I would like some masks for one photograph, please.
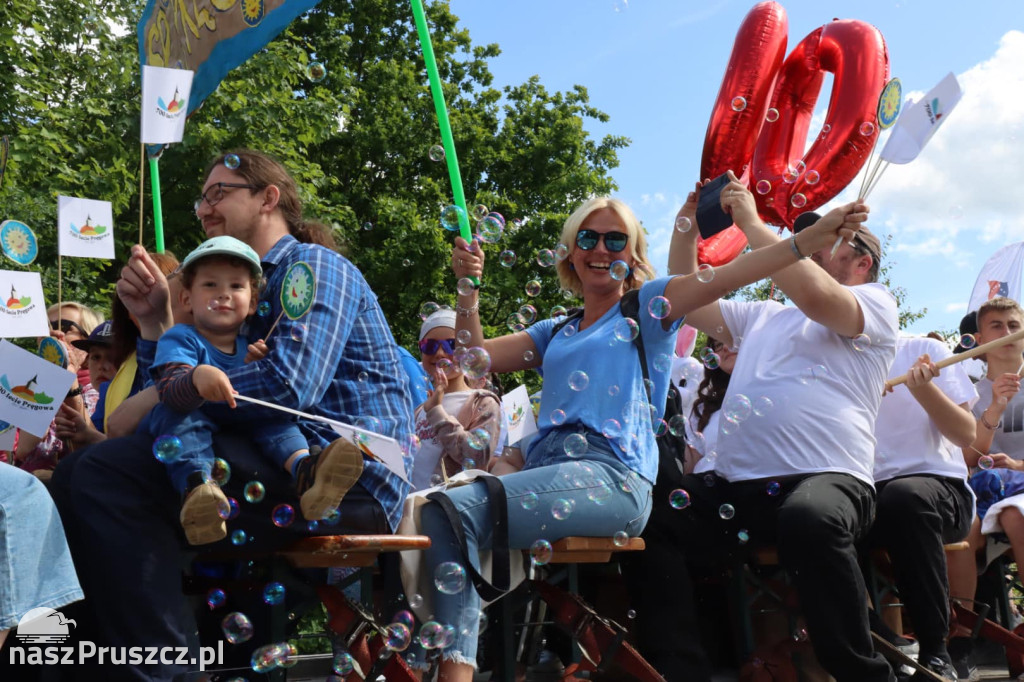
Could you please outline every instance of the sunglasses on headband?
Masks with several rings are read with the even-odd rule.
[[[453,355],[456,343],[455,338],[441,340],[433,339],[425,339],[420,341],[418,345],[422,354],[427,355],[433,355],[437,353],[439,348],[443,348],[448,355]]]
[[[616,231],[601,233],[591,229],[583,229],[578,231],[576,238],[576,244],[580,249],[588,251],[594,249],[603,236],[605,247],[609,252],[616,253],[621,252],[627,245],[629,236],[625,233]]]

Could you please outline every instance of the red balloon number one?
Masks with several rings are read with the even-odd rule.
[[[836,20],[810,33],[784,58],[787,45],[788,21],[784,8],[775,1],[757,3],[742,22],[709,123],[702,156],[701,178],[713,178],[731,169],[748,182],[755,196],[760,216],[769,224],[791,227],[797,215],[823,205],[847,186],[866,162],[879,132],[876,105],[889,73],[888,53],[881,34],[874,26],[858,20]],[[746,238],[735,225],[707,240],[698,239],[699,262],[718,266],[735,258],[746,245]],[[832,91],[824,123],[805,154],[810,123],[826,72],[833,73]]]

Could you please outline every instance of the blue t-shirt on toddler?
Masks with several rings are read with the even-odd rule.
[[[644,386],[638,351],[629,329],[629,320],[622,315],[619,305],[614,305],[595,323],[580,332],[578,319],[570,322],[552,336],[553,327],[559,323],[558,318],[544,320],[526,329],[543,359],[541,370],[544,378],[537,437],[532,443],[539,443],[551,429],[562,424],[580,424],[597,433],[603,433],[625,465],[653,483],[658,471],[658,451],[652,424],[662,417],[667,397],[676,333],[682,322],[682,317],[664,329],[661,319],[654,318],[649,312],[652,299],[663,295],[670,276],[644,283],[639,292],[639,324],[653,387],[650,404]]]

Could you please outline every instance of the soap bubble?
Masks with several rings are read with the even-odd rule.
[[[655,358],[653,364],[655,370],[659,372],[666,372],[670,371],[673,361],[673,356],[667,353],[659,353]]]
[[[525,318],[517,312],[516,312],[509,315],[506,319],[506,327],[512,332],[516,332],[523,331],[526,327]]]
[[[440,162],[444,160],[446,154],[443,146],[439,145],[434,145],[429,148],[428,155],[431,161]]]
[[[874,122],[866,121],[861,124],[859,128],[860,135],[867,137],[872,136],[875,132],[876,128]]]
[[[720,365],[720,357],[716,354],[712,352],[706,355],[703,359],[703,363],[706,368],[710,370],[716,370]]]
[[[982,455],[978,460],[978,467],[983,470],[991,470],[994,466],[994,458],[989,455]]]
[[[459,563],[450,561],[439,564],[435,570],[434,575],[434,582],[435,586],[440,592],[451,595],[459,593],[464,589],[466,580],[466,573],[464,568]]]
[[[526,324],[532,324],[537,319],[537,312],[534,306],[528,304],[522,306],[518,309],[518,313],[523,319]]]
[[[521,499],[520,503],[523,509],[527,510],[531,510],[536,508],[539,502],[539,498],[537,494],[532,492],[526,492]]]
[[[226,601],[226,595],[225,591],[219,588],[212,588],[207,592],[206,603],[211,610],[218,608],[224,605]]]
[[[715,271],[712,265],[706,263],[698,266],[696,277],[701,283],[710,283],[714,278]]]
[[[460,231],[460,220],[464,213],[463,209],[459,206],[455,205],[449,205],[442,209],[440,218],[442,226],[449,231]]]
[[[306,74],[308,79],[313,82],[319,82],[323,81],[327,74],[327,70],[324,64],[318,61],[314,61],[309,63],[306,69]]]
[[[248,537],[245,531],[240,529],[236,529],[238,530],[233,531],[230,537],[232,544],[236,546],[240,546],[244,544],[248,538]]]
[[[239,612],[233,612],[225,616],[221,623],[221,627],[226,639],[231,643],[235,644],[248,641],[253,635],[253,627],[251,621],[246,615]]]
[[[231,170],[235,170],[239,168],[240,164],[240,157],[235,154],[226,154],[223,161],[225,167]]]
[[[262,301],[258,303],[257,311],[257,315],[261,317],[266,317],[270,314],[271,310],[271,304],[267,301]]]
[[[795,193],[791,198],[791,204],[796,208],[801,208],[805,206],[807,202],[806,196],[802,193]]]
[[[278,504],[272,511],[271,515],[274,525],[278,527],[287,527],[293,523],[295,516],[294,508],[290,505],[286,504]]]
[[[564,424],[566,419],[566,415],[564,411],[560,409],[556,409],[551,412],[550,417],[550,421],[552,425],[557,426]]]
[[[246,501],[253,504],[261,502],[265,496],[265,487],[261,482],[253,480],[245,484],[243,492]]]
[[[403,651],[408,648],[412,640],[412,635],[409,626],[403,623],[393,622],[386,627],[384,633],[384,639],[385,647],[391,651]]]
[[[774,407],[774,403],[768,396],[759,396],[752,402],[752,408],[755,415],[759,417],[765,417]]]
[[[735,515],[735,508],[730,504],[726,503],[719,506],[719,515],[721,519],[726,520],[731,520]]]
[[[538,280],[534,279],[527,282],[525,288],[525,292],[529,297],[534,297],[540,294],[542,288],[541,284]]]
[[[542,249],[537,252],[536,261],[541,267],[552,267],[555,263],[555,253],[550,249]]]
[[[723,406],[723,413],[726,419],[738,423],[740,423],[750,417],[752,410],[751,400],[746,396],[742,394],[736,394],[728,393]]]
[[[639,333],[639,326],[637,322],[631,318],[624,317],[616,321],[613,327],[613,332],[616,339],[622,342],[631,342],[636,339]]]
[[[688,492],[683,489],[674,489],[669,496],[669,502],[671,507],[678,510],[686,508],[690,505],[690,497]]]
[[[686,216],[677,216],[675,220],[675,228],[678,232],[683,233],[689,232],[692,228],[692,222],[690,218]]]
[[[852,344],[855,350],[862,352],[870,348],[871,344],[871,339],[867,334],[861,333],[852,338]]]
[[[484,450],[490,443],[491,437],[489,432],[483,428],[478,428],[470,431],[467,436],[467,442],[470,447],[475,450]]]
[[[419,316],[423,321],[428,317],[435,312],[440,309],[441,306],[435,302],[429,302],[422,304],[419,310]]]
[[[474,347],[467,350],[464,356],[459,363],[462,371],[468,379],[479,379],[483,377],[490,371],[491,361],[489,354],[484,348],[478,347]]]
[[[667,298],[663,296],[655,296],[650,299],[648,306],[648,311],[651,317],[655,319],[662,320],[669,316],[671,312],[671,304]]]
[[[803,384],[808,385],[812,384],[816,382],[827,375],[827,368],[823,365],[815,365],[803,371],[798,378],[798,381]]]
[[[773,122],[777,121],[779,117],[779,111],[775,107],[767,109],[765,118],[767,122]]]
[[[269,605],[274,605],[281,604],[284,600],[286,592],[285,586],[279,582],[269,582],[264,588],[262,594],[263,602]]]
[[[766,492],[768,496],[775,497],[780,493],[781,489],[781,485],[776,481],[771,481],[766,484]]]
[[[463,345],[468,345],[472,339],[472,335],[470,331],[466,329],[462,329],[457,332],[456,337],[458,344]]]
[[[552,516],[557,520],[564,520],[569,517],[574,509],[575,503],[571,498],[559,498],[552,504],[551,511]]]
[[[799,176],[799,173],[790,165],[783,173],[783,181],[788,184],[792,184],[795,183]]]
[[[332,663],[332,669],[336,674],[344,677],[347,676],[353,672],[355,668],[354,662],[352,656],[346,652],[340,652],[334,656]]]
[[[605,438],[612,439],[618,438],[622,432],[621,424],[617,420],[612,418],[604,421],[602,425],[602,434]]]
[[[472,279],[468,277],[463,277],[458,280],[457,285],[457,291],[459,295],[468,296],[475,292],[477,288]]]
[[[971,334],[965,334],[960,337],[959,342],[960,346],[965,349],[969,349],[973,348],[977,345],[977,341],[975,336]]]
[[[544,539],[538,539],[530,546],[530,555],[532,562],[536,565],[544,565],[548,563],[552,557],[553,552],[552,547],[550,542]]]
[[[569,387],[573,390],[579,392],[585,390],[589,384],[589,377],[585,371],[577,370],[570,374],[568,379]]]
[[[536,356],[532,351],[528,350],[523,353],[523,360],[526,362],[532,362]]]
[[[477,227],[481,241],[491,244],[498,242],[503,234],[504,224],[492,215],[489,215],[482,220],[478,222]]]
[[[628,545],[629,541],[629,535],[624,531],[617,531],[613,536],[613,544],[617,547],[624,547]]]
[[[489,210],[485,205],[481,204],[477,204],[473,209],[472,214],[474,219],[478,221],[483,219],[488,216]]]
[[[441,648],[445,640],[445,628],[439,623],[435,621],[428,621],[422,625],[418,637],[419,643],[423,648],[429,650]]]
[[[817,184],[820,180],[820,173],[815,170],[809,170],[805,173],[804,178],[805,182],[809,185],[813,185]]]
[[[499,262],[503,267],[510,268],[516,263],[516,255],[514,251],[510,250],[503,250],[499,256]]]
[[[367,221],[362,224],[362,229],[365,231],[370,231],[372,230],[374,226],[372,222],[368,221]]]
[[[210,478],[221,487],[225,486],[230,479],[231,473],[231,468],[228,462],[221,458],[215,458],[211,469]]]
[[[737,534],[737,537],[739,544],[745,544],[749,541],[750,535],[749,537],[749,532],[745,529],[740,529]]]
[[[734,112],[742,112],[747,107],[747,102],[745,98],[741,96],[734,96],[731,101],[731,106]]]
[[[618,385],[613,384],[608,387],[608,394],[613,397],[619,394],[620,390]]]
[[[181,439],[173,435],[162,435],[155,439],[153,446],[153,455],[160,461],[166,463],[176,459],[180,456],[183,446]]]
[[[621,281],[630,275],[630,268],[623,260],[615,260],[609,267],[609,273],[612,278],[617,281]]]
[[[294,341],[300,343],[304,341],[306,334],[306,326],[301,323],[294,323],[290,329],[290,338]]]
[[[588,443],[586,437],[578,432],[565,438],[563,445],[563,449],[566,455],[570,457],[579,457],[586,453],[588,448]]]
[[[766,179],[762,179],[757,182],[755,186],[756,192],[761,195],[764,195],[770,192],[772,188],[771,182]]]

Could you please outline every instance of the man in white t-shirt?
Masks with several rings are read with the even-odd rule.
[[[635,595],[640,652],[670,681],[707,682],[711,669],[700,641],[688,564],[721,564],[723,555],[740,552],[743,545],[775,544],[795,586],[817,660],[839,682],[889,682],[896,679],[887,661],[874,651],[869,629],[865,584],[854,545],[866,535],[874,513],[873,464],[873,430],[885,380],[895,355],[898,320],[896,300],[877,280],[881,248],[878,238],[860,225],[867,219],[867,206],[849,203],[819,219],[842,223],[852,231],[832,258],[829,248],[813,254],[800,254],[795,236],[790,243],[803,260],[773,275],[774,282],[795,305],[720,300],[686,316],[689,324],[740,350],[723,409],[723,417],[736,423],[732,429],[720,428],[714,476],[688,476],[682,484],[690,499],[687,507],[658,497],[644,536],[648,548],[637,560],[635,581],[646,583],[649,598]],[[671,273],[692,272],[696,267],[694,235],[675,230],[668,264]],[[752,248],[764,248],[780,239],[766,227],[748,235]],[[739,209],[756,211],[750,192],[729,186],[747,200]],[[762,415],[751,415],[754,404]]]
[[[883,547],[890,557],[897,586],[919,644],[919,661],[950,680],[958,678],[945,642],[949,631],[949,587],[944,544],[961,541],[968,536],[974,512],[974,496],[966,482],[967,469],[962,450],[974,441],[976,429],[972,408],[979,396],[961,363],[939,371],[934,363],[953,355],[945,345],[931,338],[899,336],[890,379],[906,373],[909,379],[884,397],[875,425],[876,444],[874,470],[877,499],[876,519],[870,535],[870,545]]]

